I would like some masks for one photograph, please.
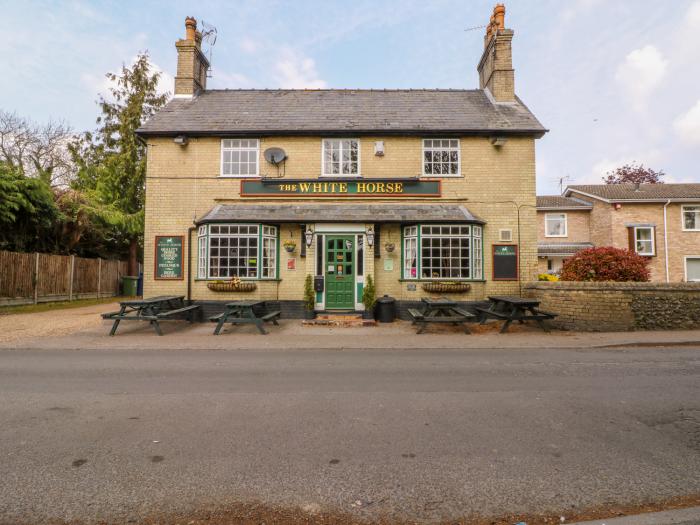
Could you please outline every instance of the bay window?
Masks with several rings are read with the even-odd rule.
[[[198,279],[226,279],[237,277],[244,279],[275,279],[277,275],[278,251],[278,228],[274,226],[255,224],[212,224],[200,226],[198,233]]]
[[[475,225],[417,225],[404,227],[403,232],[403,279],[427,279],[471,280],[483,278],[482,243],[482,227]]]

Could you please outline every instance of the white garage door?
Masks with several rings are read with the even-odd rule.
[[[686,278],[689,282],[693,281],[700,282],[700,257],[687,257],[686,260]]]

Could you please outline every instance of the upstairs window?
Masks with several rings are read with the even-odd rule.
[[[700,205],[694,206],[682,206],[683,222],[683,229],[686,231],[700,231]]]
[[[654,226],[639,226],[633,228],[634,234],[634,250],[638,255],[647,256],[655,256],[654,233]]]
[[[567,215],[564,213],[549,213],[545,215],[545,237],[567,237]]]
[[[223,139],[221,143],[221,176],[240,177],[251,177],[258,176],[259,139]]]
[[[458,139],[423,139],[423,174],[426,176],[460,176],[460,148]]]
[[[358,176],[360,172],[359,169],[359,140],[355,139],[324,139],[322,143],[323,144],[322,163],[322,176]]]

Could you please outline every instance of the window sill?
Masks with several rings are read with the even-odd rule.
[[[421,178],[432,179],[453,178],[464,178],[462,174],[451,174],[447,175],[437,174],[423,174],[422,173]]]
[[[545,235],[545,238],[560,238],[558,239],[566,238],[569,236],[567,235]]]
[[[443,278],[425,279],[427,278],[419,279],[411,279],[401,278],[397,280],[400,282],[415,283],[420,283],[424,282],[429,283],[442,282],[477,283],[481,282],[482,283],[487,281],[484,279],[465,279],[447,278]]]
[[[685,229],[685,228],[681,231],[686,232],[693,232],[697,233],[700,232],[700,229]]]
[[[322,174],[318,176],[320,177],[318,178],[325,178],[346,179],[350,179],[348,180],[357,179],[361,179],[364,177],[361,175],[354,175],[332,174]]]
[[[240,282],[279,282],[283,280],[279,278],[242,278]],[[228,278],[195,278],[194,281],[197,282],[209,282],[224,281],[228,281]]]
[[[220,175],[216,178],[223,179],[259,179],[262,177],[259,175]]]

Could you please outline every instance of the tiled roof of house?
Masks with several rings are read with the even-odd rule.
[[[634,184],[624,184],[574,185],[568,187],[565,195],[570,197],[572,192],[596,197],[607,201],[644,200],[658,200],[658,201],[670,199],[678,200],[689,199],[700,199],[700,183],[676,184],[642,184],[638,187]]]
[[[411,222],[431,223],[440,222],[485,222],[472,214],[463,206],[455,204],[431,204],[427,205],[411,204],[366,204],[362,203],[346,204],[280,204],[273,207],[264,205],[244,204],[221,204],[216,206],[196,221],[197,224],[217,222],[243,221],[266,221],[284,223],[329,222],[335,221],[368,223]]]
[[[584,210],[592,208],[592,204],[583,200],[575,198],[554,195],[550,196],[536,196],[536,205],[537,209],[580,209]]]
[[[546,130],[519,98],[516,103],[493,103],[482,90],[339,90],[209,90],[192,99],[173,98],[139,129],[141,135],[164,135],[187,134],[191,135],[296,134],[330,133],[357,134],[380,132],[384,134],[414,134],[430,132],[470,134],[490,133],[542,135]]]
[[[538,243],[538,256],[570,256],[581,250],[593,247],[593,244],[589,243]]]

